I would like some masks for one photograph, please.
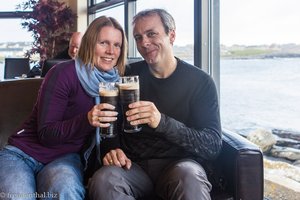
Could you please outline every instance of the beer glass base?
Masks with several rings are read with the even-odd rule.
[[[142,127],[135,127],[132,129],[124,129],[124,132],[129,133],[136,133],[141,131]]]

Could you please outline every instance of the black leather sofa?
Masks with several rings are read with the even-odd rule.
[[[263,177],[263,156],[258,147],[236,133],[225,130],[223,130],[223,146],[220,154],[216,160],[210,165],[208,172],[209,178],[213,185],[212,199],[219,200],[219,199],[226,200],[232,199],[241,200],[263,200],[263,186],[264,182]],[[20,125],[25,118],[29,115],[37,97],[39,87],[41,84],[43,79],[24,79],[20,80],[0,81],[0,106],[1,110],[0,115],[0,142],[2,147],[6,143],[8,136],[12,133],[14,129]]]
[[[13,130],[17,128],[32,110],[34,104],[37,97],[38,91],[43,79],[39,78],[32,78],[28,79],[13,79],[2,81],[0,81],[0,109],[1,107],[0,116],[0,143],[1,147],[5,144],[10,134],[12,134]]]

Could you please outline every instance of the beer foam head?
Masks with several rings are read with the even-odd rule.
[[[121,90],[135,90],[139,89],[139,83],[123,83],[119,84],[120,91]]]
[[[100,92],[100,96],[118,96],[118,90],[117,89],[115,90],[107,90],[103,89],[105,90],[100,90],[99,94]]]

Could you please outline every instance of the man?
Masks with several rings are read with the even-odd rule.
[[[53,58],[58,59],[75,59],[76,56],[79,49],[82,37],[82,33],[80,32],[74,32],[71,37],[70,39],[68,48],[61,52]]]
[[[133,33],[138,50],[145,60],[131,65],[127,70],[125,75],[139,75],[140,83],[141,101],[136,102],[129,105],[130,109],[126,114],[128,120],[134,125],[142,125],[142,130],[138,133],[122,133],[120,137],[121,141],[121,147],[106,154],[103,159],[104,166],[95,173],[89,184],[89,194],[92,199],[121,200],[132,199],[148,196],[154,193],[162,199],[193,199],[197,200],[210,199],[211,185],[208,180],[204,169],[206,161],[216,158],[221,148],[221,130],[217,92],[213,81],[210,76],[201,70],[175,57],[172,50],[175,39],[175,23],[171,15],[162,9],[153,9],[139,12],[133,19]]]

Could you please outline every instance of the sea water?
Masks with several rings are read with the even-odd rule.
[[[250,131],[259,128],[270,129],[274,128],[300,132],[300,58],[277,58],[273,59],[222,59],[220,63],[220,96],[221,118],[223,127],[246,135]]]

